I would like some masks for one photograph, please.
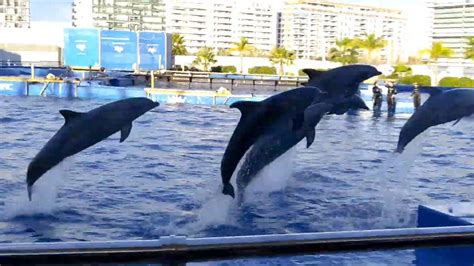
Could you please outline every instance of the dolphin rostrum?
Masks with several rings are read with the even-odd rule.
[[[402,153],[407,144],[424,131],[430,127],[456,120],[455,124],[464,117],[469,116],[474,113],[474,90],[470,89],[452,89],[444,91],[437,89],[431,89],[430,96],[413,114],[407,121],[402,128],[400,132],[396,152]]]
[[[121,132],[120,142],[123,142],[129,135],[131,131],[133,121],[140,116],[159,105],[160,104],[147,98],[140,97],[138,98],[130,98],[109,103],[84,113],[76,112],[69,110],[61,110],[59,111],[65,120],[64,124],[58,131],[45,145],[29,164],[27,171],[27,176],[26,180],[29,199],[31,202],[32,190],[32,186],[41,176],[66,158],[75,154],[105,139],[115,133],[119,131]]]

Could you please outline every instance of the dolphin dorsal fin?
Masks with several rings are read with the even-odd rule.
[[[301,71],[308,75],[309,78],[312,79],[318,78],[318,77],[322,75],[325,71],[315,70],[317,69],[312,69],[306,68],[308,69],[304,69]]]
[[[237,101],[230,105],[230,108],[237,108],[242,114],[242,116],[246,116],[248,114],[255,113],[253,114],[257,113],[262,110],[263,106],[260,102],[246,101]]]
[[[60,110],[59,113],[64,117],[65,121],[66,124],[75,119],[83,114],[84,113],[72,111],[71,110],[67,110],[63,109],[65,110]]]
[[[430,96],[434,96],[438,94],[442,93],[442,90],[438,88],[430,88],[429,91]]]

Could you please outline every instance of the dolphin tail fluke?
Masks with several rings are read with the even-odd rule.
[[[230,182],[225,184],[224,185],[222,192],[224,195],[228,195],[232,197],[233,198],[235,198],[235,193],[234,188]]]
[[[30,185],[27,186],[27,190],[29,201],[33,200],[32,199],[32,186]]]

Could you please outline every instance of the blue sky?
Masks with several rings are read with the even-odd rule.
[[[50,21],[67,22],[71,20],[71,5],[73,0],[31,0],[31,15],[33,21]],[[343,0],[346,2],[372,5],[389,7],[398,8],[410,11],[410,9],[417,9],[414,7],[421,3],[422,0],[399,0],[395,1],[367,0]]]
[[[30,0],[31,6],[31,19],[34,21],[51,21],[66,22],[71,21],[71,18],[72,0]]]

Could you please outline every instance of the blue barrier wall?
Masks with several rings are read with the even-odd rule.
[[[99,30],[95,29],[65,29],[64,34],[64,65],[75,67],[82,67],[86,68],[90,66],[95,67],[99,67]]]
[[[100,36],[100,66],[110,70],[122,70],[133,71],[138,63],[137,34],[134,32],[122,31],[102,30]]]

